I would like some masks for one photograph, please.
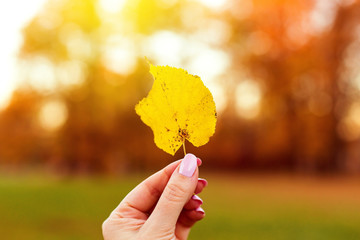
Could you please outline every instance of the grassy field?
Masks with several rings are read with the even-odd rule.
[[[268,240],[295,239],[342,239],[352,240],[360,239],[360,179],[298,177],[283,175],[246,175],[202,173],[201,176],[207,178],[209,182],[207,189],[200,195],[204,201],[204,208],[207,214],[206,218],[195,226],[189,239],[264,239]],[[77,239],[102,239],[100,227],[102,222],[123,197],[144,177],[136,176],[119,179],[101,179],[97,178],[71,179],[57,179],[41,176],[26,176],[20,177],[0,176],[0,238],[9,240],[52,239]]]

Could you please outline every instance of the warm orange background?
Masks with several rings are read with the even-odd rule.
[[[200,195],[204,202],[205,218],[194,226],[189,239],[224,240],[289,240],[360,240],[360,0],[11,0],[0,3],[0,240],[27,240],[102,239],[101,224],[125,195],[147,176],[175,160],[184,157],[181,148],[174,157],[155,147],[151,129],[141,122],[134,109],[137,102],[146,96],[153,82],[145,56],[155,65],[169,65],[183,68],[200,77],[211,91],[217,104],[218,120],[215,134],[207,145],[196,149],[187,142],[186,149],[203,159],[199,177],[208,179],[209,184]]]
[[[52,0],[47,2],[30,22],[23,29],[23,42],[18,54],[16,79],[0,79],[16,82],[12,98],[2,105],[0,116],[0,167],[5,168],[40,167],[63,173],[107,173],[116,174],[146,169],[155,169],[183,156],[180,150],[174,158],[155,147],[151,130],[141,122],[134,110],[135,104],[148,93],[152,82],[144,56],[156,65],[169,65],[183,68],[201,77],[213,93],[218,111],[217,131],[206,146],[194,149],[188,142],[187,149],[203,159],[205,168],[240,170],[284,170],[304,172],[337,172],[360,173],[360,27],[360,5],[359,1],[257,0],[170,1],[162,0],[114,1],[108,0]]]

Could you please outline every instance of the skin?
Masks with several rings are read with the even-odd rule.
[[[199,209],[202,201],[191,196],[195,193],[200,193],[206,185],[206,181],[197,179],[199,172],[198,168],[201,164],[201,160],[197,158],[197,166],[194,173],[191,177],[187,177],[179,173],[179,167],[181,160],[172,163],[146,179],[133,189],[121,202],[104,222],[102,226],[103,235],[105,240],[118,240],[122,239],[133,240],[139,240],[154,239],[167,240],[174,239],[183,240],[187,239],[192,226],[198,221],[204,218],[205,214],[202,209]]]

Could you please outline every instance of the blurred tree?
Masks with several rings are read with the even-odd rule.
[[[42,98],[39,94],[32,92],[29,93],[15,92],[11,104],[1,113],[0,118],[0,164],[5,165],[9,165],[14,167],[19,166],[23,163],[24,159],[29,163],[37,165],[44,161],[40,159],[46,158],[43,140],[34,114],[37,110]]]
[[[214,97],[220,107],[217,131],[209,144],[196,150],[191,145],[187,148],[207,160],[206,166],[243,169],[250,168],[274,169],[279,168],[307,171],[341,170],[360,163],[352,160],[352,164],[346,164],[347,156],[356,156],[353,150],[349,150],[360,137],[360,124],[356,122],[360,88],[354,91],[354,80],[360,73],[356,64],[349,64],[352,50],[360,51],[358,28],[360,2],[310,0],[276,1],[261,0],[225,1],[224,5],[216,7],[205,1],[187,1],[139,0],[109,5],[112,1],[98,0],[50,0],[43,9],[24,29],[24,41],[19,58],[24,83],[14,96],[11,104],[0,116],[0,160],[9,162],[34,161],[45,162],[57,169],[73,172],[118,172],[134,169],[156,168],[172,158],[155,147],[150,129],[143,125],[134,111],[134,106],[148,91],[152,83],[143,55],[147,55],[155,64],[164,61],[169,64],[179,65],[200,76],[210,85],[215,86]],[[45,119],[66,119],[57,128],[47,129],[38,118],[40,111]],[[55,100],[59,103],[49,111],[43,111],[45,105]],[[216,97],[221,88],[224,93]]]

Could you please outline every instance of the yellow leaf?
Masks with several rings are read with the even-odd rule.
[[[216,119],[216,107],[211,93],[208,88],[204,85],[200,77],[192,75],[182,69],[166,66],[154,66],[150,64],[150,72],[155,79],[152,88],[147,97],[141,100],[135,107],[136,113],[141,117],[142,121],[152,129],[154,134],[154,141],[159,148],[170,154],[174,155],[186,139],[197,147],[206,144],[215,131]]]

